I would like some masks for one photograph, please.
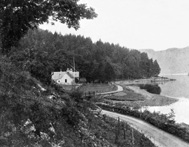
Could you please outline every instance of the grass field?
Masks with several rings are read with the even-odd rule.
[[[128,89],[124,87],[122,92],[116,93],[111,96],[104,97],[109,100],[124,101],[144,101],[145,99],[145,97],[140,94],[136,93],[134,93],[134,91],[130,89]]]
[[[112,84],[85,84],[79,87],[79,91],[81,91],[85,93],[92,92],[90,93],[95,93],[93,92],[97,93],[101,93],[106,92],[113,91],[117,90],[117,86]]]

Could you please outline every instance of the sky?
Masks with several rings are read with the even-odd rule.
[[[47,24],[41,25],[40,28],[49,30],[53,32],[57,32],[63,34],[61,35],[70,34],[81,35],[85,37],[90,37],[93,42],[100,40],[111,43],[118,44],[125,47],[132,49],[153,49],[157,51],[175,47],[180,48],[184,47],[189,46],[189,0],[80,0],[80,3],[86,3],[88,7],[93,7],[98,15],[98,17],[91,20],[81,20],[79,30],[69,29],[65,24],[55,23],[55,25]]]

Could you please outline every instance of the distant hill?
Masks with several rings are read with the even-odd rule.
[[[149,58],[154,58],[152,59],[157,60],[161,69],[161,74],[173,74],[184,73],[188,73],[189,71],[189,45],[188,47],[182,48],[171,48],[166,50],[160,51],[155,51],[152,49],[139,50],[142,52],[146,52],[148,54]]]

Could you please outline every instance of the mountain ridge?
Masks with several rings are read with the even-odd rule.
[[[140,52],[144,52],[148,54],[149,58],[151,58],[155,60],[159,63],[161,70],[160,74],[171,74],[184,73],[188,73],[189,71],[189,46],[182,48],[169,48],[165,50],[157,51],[156,51],[152,49],[146,49],[140,50]]]

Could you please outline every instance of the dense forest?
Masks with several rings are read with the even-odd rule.
[[[160,68],[156,60],[149,59],[147,53],[141,53],[137,50],[133,50],[113,44],[105,43],[100,40],[95,43],[94,44],[90,38],[86,38],[82,36],[68,35],[63,36],[63,35],[55,33],[53,34],[47,31],[37,29],[35,30],[31,30],[22,38],[20,42],[20,46],[11,50],[10,54],[10,58],[17,66],[24,70],[29,71],[32,75],[44,83],[49,84],[51,80],[51,72],[56,71],[65,70],[73,67],[73,60],[75,61],[75,65],[76,69],[80,72],[80,77],[85,79],[89,82],[106,82],[118,79],[126,79],[147,78],[153,76],[157,76],[160,72]]]

